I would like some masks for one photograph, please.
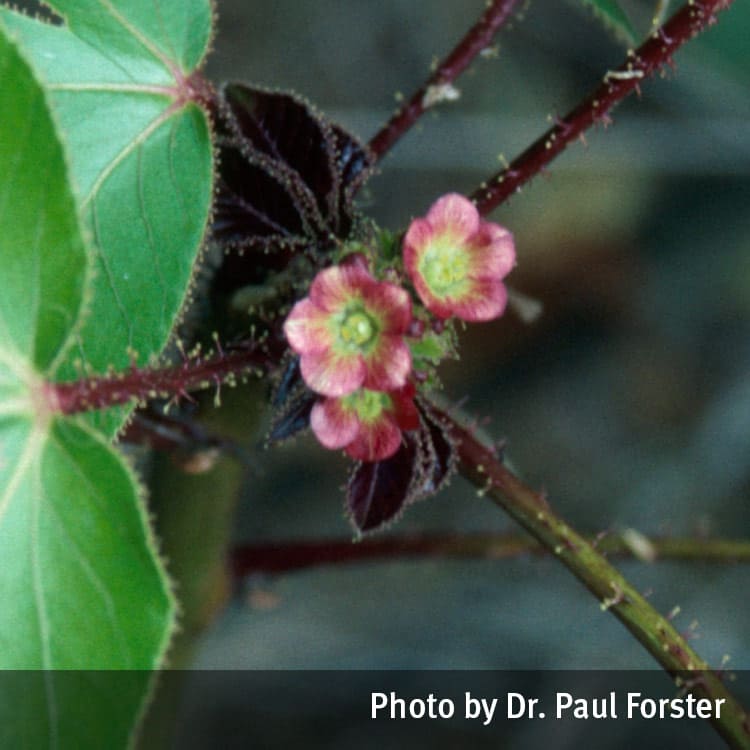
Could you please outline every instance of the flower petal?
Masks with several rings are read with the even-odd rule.
[[[414,401],[415,389],[410,382],[404,388],[390,394],[393,405],[393,412],[395,421],[401,430],[409,431],[418,429],[420,426],[420,416]]]
[[[361,356],[357,354],[346,356],[336,355],[331,349],[321,352],[314,352],[303,354],[301,358],[301,372],[304,380],[311,389],[320,394],[332,397],[339,397],[347,395],[355,391],[363,384],[367,371],[365,363]]]
[[[319,401],[313,406],[310,417],[310,423],[313,431],[320,443],[325,447],[331,449],[343,448],[351,443],[359,431],[359,421],[354,410],[344,408],[339,399],[328,398],[323,401]]]
[[[397,517],[407,504],[415,499],[415,473],[419,472],[418,461],[419,444],[417,440],[410,436],[405,436],[395,454],[386,459],[378,461],[361,463],[352,474],[347,488],[346,503],[352,521],[359,533],[375,529]]]
[[[364,254],[360,252],[354,252],[347,255],[341,260],[340,265],[345,266],[358,266],[364,270],[369,272],[369,262]]]
[[[329,313],[340,309],[354,297],[361,297],[363,287],[376,283],[367,270],[357,264],[334,266],[325,269],[317,274],[310,288],[309,298],[317,307]]]
[[[355,459],[363,461],[377,461],[385,459],[395,454],[401,443],[401,432],[390,413],[383,412],[380,418],[370,423],[360,423],[360,428],[355,438],[345,449],[347,454]]]
[[[366,360],[367,373],[363,383],[364,387],[376,391],[392,391],[404,386],[411,371],[411,353],[408,346],[401,337],[387,334],[382,334],[379,339],[377,347]]]
[[[514,266],[516,258],[514,241],[510,232],[496,223],[483,221],[473,203],[463,196],[454,193],[443,196],[432,205],[425,219],[415,219],[404,237],[403,248],[404,265],[423,304],[437,317],[445,319],[455,316],[471,321],[489,320],[499,316],[505,308],[507,293],[501,282]]]
[[[313,304],[309,298],[305,298],[296,303],[286,320],[283,327],[289,345],[299,354],[324,351],[332,345],[332,335],[327,325],[328,314]]]
[[[471,269],[468,275],[473,278],[494,278],[501,281],[514,267],[516,260],[515,246],[512,234],[502,226],[491,222],[482,222],[479,230],[468,245],[467,249],[471,255]]]
[[[492,320],[501,316],[504,311],[507,301],[507,291],[503,283],[495,279],[472,279],[471,292],[459,300],[450,300],[450,307],[456,316],[466,321],[473,322],[482,322]]]
[[[401,335],[406,333],[410,325],[412,317],[412,307],[411,298],[406,290],[399,286],[388,282],[377,283],[369,290],[366,300],[366,306],[378,320],[383,334]]]
[[[426,251],[434,235],[434,230],[427,220],[423,218],[417,218],[411,222],[402,242],[403,252],[404,264],[408,274],[412,279],[418,274],[418,263],[422,256]]]
[[[476,233],[480,225],[480,218],[477,210],[473,203],[465,197],[456,193],[450,193],[440,198],[432,205],[425,217],[437,235],[448,235],[458,243],[462,243]]]
[[[432,312],[440,318],[449,318],[452,314],[450,307],[445,305],[443,301],[434,294],[419,268],[420,261],[427,249],[431,231],[427,222],[421,219],[413,220],[405,237],[403,245],[404,264],[407,272],[422,303]],[[423,241],[423,237],[428,239]]]
[[[427,309],[437,317],[443,319],[448,319],[454,315],[453,302],[451,298],[438,298],[432,291],[424,278],[420,273],[412,277],[412,281],[420,299]]]

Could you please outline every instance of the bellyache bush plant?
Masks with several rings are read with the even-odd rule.
[[[485,217],[668,61],[680,46],[713,22],[729,0],[692,1],[632,50],[619,68],[606,72],[599,88],[471,196],[449,193],[414,209],[409,226],[386,231],[361,213],[354,200],[380,159],[425,110],[451,97],[452,82],[484,48],[515,9],[513,0],[494,0],[429,80],[366,145],[295,96],[235,82],[216,87],[199,72],[211,40],[213,13],[209,0],[164,0],[154,5],[112,0],[55,0],[45,21],[0,8],[0,258],[0,592],[0,667],[27,672],[12,682],[0,709],[2,746],[119,747],[131,743],[156,671],[164,665],[178,609],[135,473],[112,440],[145,442],[161,450],[190,439],[213,444],[183,410],[192,393],[269,375],[275,379],[269,445],[310,427],[324,450],[342,450],[354,461],[345,496],[348,513],[358,535],[392,523],[411,502],[434,495],[458,469],[561,560],[682,685],[696,694],[728,701],[715,727],[732,746],[748,746],[748,719],[718,676],[593,546],[556,515],[543,496],[526,486],[503,463],[501,454],[435,398],[441,361],[458,356],[462,327],[498,318],[507,308],[506,278],[522,254],[509,230]],[[592,0],[589,4],[623,37],[635,33],[616,1]],[[240,315],[228,315],[223,302],[249,293],[256,290]],[[205,267],[201,253],[206,241],[221,254]],[[178,326],[186,310],[191,325]]]

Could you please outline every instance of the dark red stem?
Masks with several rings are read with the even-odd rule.
[[[381,559],[402,559],[412,557],[467,557],[488,556],[487,549],[489,543],[502,544],[504,553],[507,545],[513,545],[516,553],[528,550],[528,546],[518,537],[491,535],[415,535],[366,540],[353,545],[352,540],[284,541],[243,546],[233,550],[230,561],[234,577],[240,577],[253,573],[280,573],[324,565],[342,564]]]
[[[630,52],[624,63],[617,70],[609,71],[595,91],[545,133],[510,164],[483,184],[471,197],[481,214],[487,214],[519,190],[521,186],[535,176],[573,141],[596,122],[607,123],[610,110],[656,71],[669,62],[677,49],[715,21],[715,14],[729,6],[733,0],[694,0],[683,7],[663,26],[656,30],[646,42],[634,52]]]
[[[409,130],[430,105],[431,93],[436,92],[438,88],[454,81],[470,64],[476,56],[489,46],[495,34],[508,18],[518,0],[493,0],[475,25],[470,29],[453,50],[437,68],[428,80],[370,141],[369,148],[378,160],[394,145],[397,140]]]
[[[127,372],[81,379],[76,381],[60,383],[47,383],[46,395],[53,410],[65,414],[70,414],[106,408],[133,402],[143,403],[156,398],[182,399],[192,392],[220,386],[224,383],[230,383],[244,374],[263,373],[267,365],[278,360],[264,343],[253,343],[243,347],[224,352],[220,350],[207,356],[198,355],[186,357],[182,364],[161,368],[141,368],[133,367]]]
[[[283,573],[326,565],[336,565],[378,560],[401,560],[413,558],[482,559],[504,559],[527,555],[543,555],[549,552],[532,538],[510,533],[481,533],[459,534],[447,534],[394,536],[380,539],[369,539],[352,544],[351,540],[334,539],[310,541],[285,541],[244,545],[233,550],[229,561],[235,578],[255,573]],[[607,534],[594,541],[598,550],[608,556],[635,557],[649,562],[662,559],[725,563],[750,562],[750,542],[735,540],[692,538],[650,538],[644,541],[651,554],[640,552],[625,534]]]

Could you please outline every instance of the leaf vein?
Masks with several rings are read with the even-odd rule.
[[[89,192],[82,202],[81,207],[85,208],[98,192],[101,188],[103,184],[116,168],[138,147],[143,143],[165,122],[172,116],[173,112],[171,109],[166,109],[145,128],[124,148],[115,157],[102,171],[96,179]]]
[[[162,37],[169,48],[169,50],[175,62],[180,62],[179,57],[172,43],[172,39],[169,35],[168,29],[165,23],[159,0],[153,0],[154,12],[155,15],[158,19],[162,34]]]
[[[152,255],[157,278],[161,293],[161,304],[160,325],[163,325],[166,313],[166,292],[167,288],[154,238],[153,229],[146,206],[143,169],[143,149],[141,146],[137,153],[137,177],[138,199],[144,226],[146,230],[147,240]]]
[[[83,92],[122,93],[128,93],[152,95],[162,95],[175,99],[177,92],[175,88],[167,86],[144,84],[113,83],[102,81],[100,82],[72,83],[55,83],[48,86],[50,91]]]
[[[69,532],[62,518],[53,505],[49,505],[48,509],[58,522],[60,532],[68,541],[67,548],[72,551],[78,564],[93,586],[103,603],[106,614],[118,643],[124,662],[128,665],[132,664],[131,653],[121,626],[117,617],[116,610],[111,594],[86,555],[82,551],[78,542]],[[63,444],[59,440],[54,440],[55,444],[63,450],[70,464],[76,468],[79,476],[85,477],[74,457],[68,451],[64,450]],[[101,498],[101,492],[89,483],[93,494]]]
[[[127,314],[125,307],[121,299],[109,264],[109,260],[102,249],[100,228],[96,201],[94,200],[92,207],[92,223],[97,255],[100,260],[105,272],[116,303],[125,325],[128,331],[128,339],[129,345],[132,345],[133,336],[132,325],[131,321]]]
[[[22,480],[32,465],[33,459],[43,444],[45,439],[45,435],[44,431],[36,429],[32,429],[25,447],[21,455],[14,471],[0,499],[0,525],[9,509],[14,496]]]
[[[39,215],[36,226],[31,251],[31,260],[34,266],[33,273],[33,281],[29,278],[30,284],[29,295],[30,299],[29,308],[29,320],[33,321],[31,329],[34,340],[39,330],[39,323],[41,304],[41,282],[42,267],[40,256],[41,241],[44,234],[46,213],[44,209],[47,201],[47,187],[48,181],[44,175],[40,175],[41,184],[43,192],[40,198]],[[36,352],[35,341],[31,353],[30,359],[34,359]]]
[[[179,64],[171,60],[147,37],[115,8],[109,0],[98,0],[99,4],[107,10],[115,20],[135,38],[154,58],[165,66],[167,70],[174,74],[175,68],[179,69]]]
[[[32,560],[32,583],[39,631],[47,710],[50,730],[50,748],[57,748],[59,744],[58,734],[59,722],[50,644],[50,627],[45,598],[39,553],[40,549],[39,534],[40,512],[42,497],[41,460],[37,460],[33,465],[32,513],[31,521],[30,541]],[[40,456],[47,436],[46,431],[42,436],[35,455]]]

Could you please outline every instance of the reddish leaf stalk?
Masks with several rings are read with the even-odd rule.
[[[484,49],[488,48],[494,36],[511,14],[518,0],[493,0],[477,22],[466,34],[448,56],[442,61],[428,80],[393,116],[388,122],[370,141],[369,148],[376,159],[380,159],[415,123],[426,110],[440,99],[440,90],[456,79]]]
[[[482,444],[470,431],[441,411],[447,429],[458,445],[459,471],[523,527],[548,551],[554,554],[600,601],[602,610],[612,612],[666,671],[697,697],[725,700],[719,717],[714,715],[711,721],[717,731],[732,748],[750,748],[750,716],[729,692],[717,673],[692,649],[667,619],[659,614],[631,584],[615,569],[595,547],[554,513],[543,494],[533,490],[506,468],[491,449]]]
[[[550,552],[532,538],[509,533],[473,533],[467,534],[419,535],[403,535],[377,539],[367,539],[352,545],[351,540],[281,541],[241,546],[232,551],[230,562],[233,574],[237,578],[256,573],[283,573],[326,565],[354,564],[368,561],[434,558],[457,559],[509,559],[527,555],[544,556]],[[643,556],[623,534],[611,534],[589,542],[609,557],[637,558],[646,561],[675,560],[717,563],[750,563],[750,542],[739,540],[684,538],[663,538],[646,540],[654,558]]]
[[[248,348],[233,350],[226,353],[220,350],[210,355],[186,357],[184,363],[164,368],[142,368],[132,367],[128,372],[85,378],[76,381],[60,383],[47,383],[46,394],[53,410],[65,414],[72,414],[136,402],[143,403],[156,398],[186,399],[189,393],[214,387],[218,388],[225,383],[231,385],[242,375],[262,374],[266,365],[274,359],[263,344],[254,344]]]
[[[595,91],[563,118],[557,120],[553,126],[509,165],[480,186],[470,197],[484,216],[501,204],[541,171],[573,141],[581,137],[583,133],[595,123],[608,124],[611,109],[634,90],[638,90],[641,83],[669,62],[676,50],[714,22],[716,13],[728,7],[733,0],[691,0],[664,25],[655,31],[647,41],[635,51],[630,51],[624,63],[617,69],[606,73],[602,82]]]

